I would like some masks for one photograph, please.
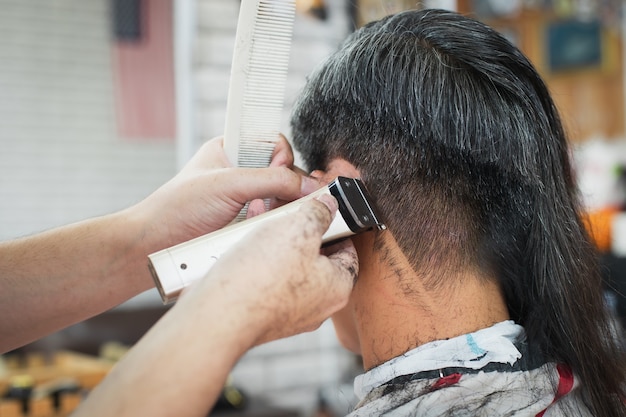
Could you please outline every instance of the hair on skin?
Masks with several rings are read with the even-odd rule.
[[[530,342],[536,343],[551,361],[568,364],[580,378],[582,398],[594,417],[624,415],[624,354],[611,336],[611,325],[603,304],[601,279],[595,251],[583,227],[577,189],[570,165],[567,139],[555,106],[543,81],[527,58],[506,39],[486,25],[450,11],[425,10],[400,13],[369,24],[349,37],[340,49],[312,74],[293,112],[293,142],[309,169],[324,169],[333,158],[342,158],[355,165],[385,218],[388,228],[415,269],[427,270],[433,277],[429,285],[446,285],[446,279],[459,269],[475,268],[500,281],[512,319],[524,327]]]

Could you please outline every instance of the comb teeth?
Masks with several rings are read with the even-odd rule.
[[[224,150],[230,161],[240,167],[254,168],[267,167],[270,163],[276,142],[279,137],[284,98],[284,94],[295,14],[295,0],[242,0],[239,16],[231,72],[224,133]],[[235,220],[239,221],[247,218],[247,204]],[[265,201],[266,208],[269,208],[269,201]]]
[[[265,167],[269,165],[275,144],[279,137],[281,122],[285,88],[295,13],[295,0],[242,0],[237,29],[236,41],[231,72],[224,136],[224,147],[228,157],[232,163],[242,167]]]

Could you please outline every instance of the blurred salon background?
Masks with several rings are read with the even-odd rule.
[[[240,0],[0,0],[0,240],[11,239],[124,208],[144,198],[176,173],[203,142],[223,132],[230,69]],[[469,14],[493,26],[521,48],[545,79],[558,106],[572,142],[575,171],[585,203],[590,230],[596,242],[606,280],[606,301],[614,316],[616,337],[622,337],[626,306],[626,145],[624,92],[625,54],[623,49],[626,24],[625,0],[298,0],[285,98],[283,131],[289,138],[288,113],[309,72],[355,28],[391,13],[412,8],[445,8]],[[351,379],[360,371],[359,358],[340,348],[330,323],[323,324],[320,330],[258,347],[245,356],[236,367],[220,402],[211,415],[330,417],[344,415],[354,404]],[[6,358],[69,351],[114,363],[167,309],[153,289],[108,312],[12,352]],[[8,358],[0,369],[0,380],[9,373]],[[63,415],[58,411],[40,417]]]

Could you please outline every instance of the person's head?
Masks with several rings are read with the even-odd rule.
[[[535,206],[545,195],[560,194],[561,199],[569,199],[572,187],[564,135],[546,89],[527,59],[510,43],[484,25],[451,12],[429,10],[402,13],[368,25],[351,36],[339,51],[312,75],[295,109],[292,122],[294,144],[310,169],[326,170],[333,160],[342,159],[354,165],[383,213],[388,227],[414,268],[431,272],[432,285],[440,285],[459,268],[480,267],[489,277],[526,274],[526,251]],[[511,297],[510,312],[518,320],[522,307]],[[570,204],[565,217],[576,221]]]
[[[414,269],[428,272],[430,287],[446,286],[457,271],[472,267],[499,281],[512,318],[527,328],[528,337],[537,342],[551,359],[567,362],[586,379],[586,370],[579,368],[585,340],[581,332],[594,328],[593,335],[604,318],[592,249],[579,218],[575,184],[570,168],[567,142],[557,111],[543,82],[527,58],[501,35],[483,24],[452,12],[434,10],[403,12],[372,23],[352,34],[339,50],[312,74],[292,114],[293,143],[310,170],[326,170],[334,163],[346,164],[358,172],[381,210],[389,230]],[[591,317],[588,325],[578,326],[576,315],[584,313]],[[566,306],[578,297],[579,306]]]

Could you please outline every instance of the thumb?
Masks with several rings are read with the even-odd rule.
[[[303,203],[299,210],[304,213],[308,223],[307,228],[310,232],[314,232],[320,239],[329,227],[337,211],[338,207],[337,200],[332,195],[325,194],[315,199],[313,199]]]

